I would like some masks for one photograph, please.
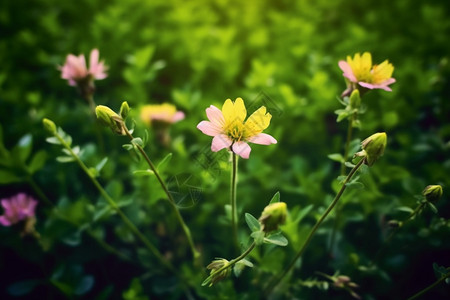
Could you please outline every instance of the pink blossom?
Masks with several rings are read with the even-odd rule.
[[[103,61],[99,61],[99,49],[93,49],[90,54],[89,69],[87,69],[85,58],[82,54],[78,56],[71,54],[67,56],[65,63],[60,69],[62,73],[61,78],[68,80],[70,86],[76,86],[78,82],[86,80],[89,75],[92,79],[99,80],[103,79],[107,77],[106,71],[108,66],[105,66]]]
[[[277,144],[277,140],[270,135],[261,132],[269,126],[272,115],[266,111],[266,107],[262,106],[249,117],[245,120],[247,112],[243,99],[238,97],[234,103],[229,99],[226,100],[221,110],[213,105],[206,109],[206,113],[209,121],[201,121],[196,127],[207,135],[213,137],[211,148],[213,152],[226,148],[245,159],[248,159],[251,151],[248,142],[263,145]]]
[[[38,202],[31,197],[23,193],[18,194],[8,199],[1,199],[1,206],[5,209],[4,215],[0,216],[0,223],[4,226],[9,226],[17,223],[22,220],[33,218],[35,215],[35,208]]]

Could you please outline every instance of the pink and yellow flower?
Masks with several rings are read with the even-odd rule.
[[[184,119],[185,115],[182,111],[178,111],[174,105],[167,103],[159,104],[146,105],[141,108],[140,112],[140,116],[143,121],[149,125],[154,122],[158,122],[165,123],[169,124],[177,122]]]
[[[382,89],[388,91],[392,91],[389,85],[397,81],[391,77],[394,70],[393,65],[386,60],[378,65],[372,65],[372,58],[370,52],[364,52],[363,54],[357,53],[354,55],[353,59],[348,55],[346,61],[339,61],[339,66],[343,72],[343,76],[347,78],[350,83],[352,89],[356,89],[356,84],[368,89]]]
[[[105,66],[103,61],[99,62],[99,49],[93,49],[90,54],[89,70],[86,65],[85,56],[83,55],[76,56],[70,53],[66,58],[65,64],[60,68],[62,73],[61,78],[68,80],[70,86],[75,86],[79,83],[88,79],[97,80],[103,79],[107,77],[106,71],[108,66]]]
[[[20,193],[8,199],[2,199],[1,204],[4,209],[4,215],[0,216],[0,224],[4,226],[10,226],[19,222],[19,221],[34,218],[35,214],[35,208],[38,202],[29,196],[23,193]]]
[[[251,151],[248,142],[264,145],[276,144],[277,142],[272,136],[261,132],[269,126],[272,115],[266,112],[266,107],[262,106],[249,117],[245,120],[247,112],[244,102],[242,98],[237,98],[233,103],[229,98],[224,103],[221,110],[212,105],[205,110],[209,121],[203,121],[198,124],[197,128],[205,134],[213,137],[211,149],[214,153],[222,149],[227,148],[243,158],[248,159]]]

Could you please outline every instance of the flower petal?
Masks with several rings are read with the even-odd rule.
[[[222,108],[222,112],[224,117],[225,123],[229,125],[230,127],[234,127],[235,125],[233,124],[242,124],[247,114],[247,112],[242,98],[237,98],[234,103],[229,99],[226,100]]]
[[[223,113],[222,115],[222,111],[213,105],[210,106],[210,107],[206,109],[206,113],[209,120],[213,123],[222,127],[223,127],[224,123],[225,123]]]
[[[234,153],[240,156],[245,159],[248,159],[251,151],[251,147],[245,142],[239,141],[240,142],[236,142],[232,145],[232,149]]]
[[[253,143],[263,145],[277,144],[277,140],[270,135],[264,133],[260,133],[260,134],[251,137],[247,139],[247,141]]]
[[[249,117],[245,123],[246,128],[250,134],[250,136],[256,135],[260,133],[269,126],[271,118],[272,117],[270,113],[266,113],[266,106],[262,106],[257,110]]]
[[[9,226],[13,224],[4,216],[0,216],[0,224],[2,224],[4,226]]]
[[[357,82],[355,75],[353,73],[352,69],[348,63],[348,62],[341,60],[338,64],[340,68],[343,72],[343,76],[350,80],[352,82]]]
[[[214,137],[222,133],[222,128],[211,122],[207,121],[201,121],[197,126],[197,128],[203,132],[205,134],[210,136],[214,136]]]
[[[216,152],[225,148],[226,148],[230,147],[233,142],[232,141],[229,137],[223,134],[215,135],[212,141],[211,150],[214,152]]]

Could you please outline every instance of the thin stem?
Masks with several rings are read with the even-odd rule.
[[[353,168],[348,175],[344,182],[341,188],[337,194],[334,199],[320,218],[316,223],[307,237],[303,245],[300,249],[295,257],[285,270],[277,277],[271,282],[265,290],[265,295],[269,295],[273,290],[281,281],[293,268],[296,262],[301,256],[310,242],[319,227],[337,203],[341,197],[346,188],[346,184],[350,181],[353,176],[365,161],[365,158],[362,158]]]
[[[380,257],[397,232],[407,223],[413,219],[423,208],[425,206],[426,202],[421,202],[416,208],[403,223],[402,225],[391,232],[384,242],[382,246],[378,251],[375,256],[375,257],[370,264],[370,266],[374,265],[374,264]]]
[[[238,160],[237,156],[233,151],[232,153],[232,165],[231,176],[230,181],[231,179],[230,190],[230,194],[231,216],[231,220],[233,233],[233,237],[235,242],[235,244],[238,248],[239,243],[238,242],[237,217],[237,199],[236,195],[237,187],[237,178]]]
[[[177,272],[170,262],[166,260],[156,247],[147,239],[131,221],[122,211],[115,201],[108,194],[103,188],[97,180],[91,173],[87,167],[73,151],[71,147],[65,142],[63,138],[56,133],[54,133],[57,138],[61,144],[68,150],[70,154],[76,161],[81,168],[88,176],[92,182],[94,184],[101,194],[109,204],[117,213],[125,224],[141,241],[160,262],[168,269],[176,274]]]
[[[448,278],[450,278],[450,272],[444,276],[439,279],[432,284],[425,288],[409,298],[407,299],[410,300],[416,299],[424,294],[436,286],[440,284],[440,283]]]
[[[344,150],[344,162],[341,163],[341,166],[340,175],[344,177],[346,168],[345,163],[347,160],[349,152],[349,148],[352,137],[354,121],[356,117],[356,113],[355,113],[351,115],[351,116],[348,123],[347,134],[346,142]],[[336,237],[336,235],[338,227],[340,220],[341,205],[337,205],[335,215],[335,217],[330,237],[328,253],[332,254]]]
[[[175,213],[176,217],[182,228],[187,238],[195,263],[199,263],[200,254],[195,248],[191,233],[189,228],[186,224],[176,205],[175,201],[172,196],[165,183],[153,163],[148,156],[144,150],[140,145],[134,144],[145,160],[155,175],[166,195],[171,206]],[[123,125],[126,134],[132,141],[134,138],[127,128]]]

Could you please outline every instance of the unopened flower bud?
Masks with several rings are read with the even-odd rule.
[[[426,200],[430,202],[434,202],[438,200],[442,197],[443,193],[443,190],[441,186],[439,185],[429,185],[422,191],[423,196],[425,196]]]
[[[350,103],[350,107],[354,109],[358,109],[361,105],[361,100],[360,93],[358,89],[354,89],[356,90],[353,90],[350,96],[349,103]]]
[[[207,266],[207,269],[211,270],[210,275],[211,276],[209,286],[213,285],[219,281],[224,279],[230,274],[231,270],[229,266],[229,261],[225,259],[221,258],[218,258],[213,261]],[[216,272],[222,268],[223,268],[220,272]]]
[[[127,101],[125,101],[121,104],[120,111],[119,113],[123,120],[124,118],[124,121],[127,117],[129,113],[130,109],[129,105],[128,105]]]
[[[120,116],[108,107],[102,105],[98,105],[95,110],[96,112],[97,117],[101,123],[108,127],[115,133],[121,135],[125,135],[124,124],[122,117]]]
[[[278,229],[278,226],[284,224],[286,220],[287,214],[287,207],[286,203],[282,202],[278,202],[267,205],[264,209],[259,220],[261,227],[262,231],[267,233]]]
[[[43,121],[44,128],[50,133],[54,134],[57,131],[56,126],[54,122],[46,118],[44,118]]]
[[[401,222],[397,220],[389,220],[391,221],[387,221],[389,222],[387,223],[389,227],[393,228],[397,228],[402,226],[402,222]]]
[[[384,154],[384,150],[386,146],[387,142],[387,136],[385,132],[381,132],[383,133],[376,133],[367,138],[361,143],[365,156],[367,165],[370,166]]]

